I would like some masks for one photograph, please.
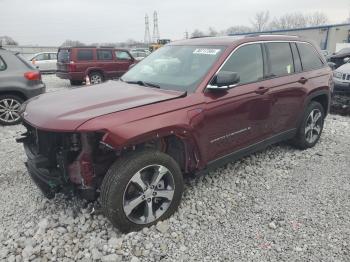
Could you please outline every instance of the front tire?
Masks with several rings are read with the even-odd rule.
[[[173,158],[161,152],[153,150],[145,150],[130,154],[119,159],[114,163],[108,171],[103,181],[101,189],[101,199],[103,211],[113,225],[123,232],[136,231],[144,227],[148,227],[157,223],[158,221],[166,219],[172,215],[177,209],[180,203],[183,191],[183,178],[179,166]]]
[[[302,122],[293,141],[292,141],[295,146],[301,149],[313,148],[318,141],[322,133],[324,124],[324,120],[325,114],[323,106],[319,103],[313,100],[308,106],[304,114]]]

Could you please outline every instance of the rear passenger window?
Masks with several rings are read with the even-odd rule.
[[[314,69],[318,69],[322,67],[323,67],[323,63],[321,59],[316,51],[314,47],[313,48],[310,44],[302,43],[297,43],[297,46],[300,54],[303,70],[306,71]]]
[[[4,71],[6,69],[6,65],[3,59],[0,57],[0,71]]]
[[[113,60],[113,58],[112,51],[110,50],[97,50],[97,59],[100,60]]]
[[[296,46],[296,43],[291,43],[291,45],[294,61],[295,72],[302,72],[302,67],[300,57],[298,50]]]
[[[77,59],[77,60],[82,61],[94,60],[93,59],[93,51],[91,50],[78,50]]]
[[[271,76],[283,76],[288,75],[294,73],[294,64],[291,49],[289,43],[267,43],[266,46],[270,61],[270,72]]]
[[[234,52],[224,65],[221,70],[222,71],[237,72],[240,78],[240,84],[242,84],[259,81],[263,79],[263,62],[261,44],[252,44],[241,47]]]

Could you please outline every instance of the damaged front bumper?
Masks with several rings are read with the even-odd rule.
[[[71,196],[77,193],[84,198],[90,200],[96,199],[97,195],[97,189],[99,185],[99,180],[96,176],[95,170],[96,166],[93,159],[95,134],[58,133],[39,130],[27,124],[23,124],[27,127],[27,132],[17,139],[17,142],[23,143],[27,159],[25,163],[29,174],[32,179],[47,198],[53,198],[56,193],[60,192]]]

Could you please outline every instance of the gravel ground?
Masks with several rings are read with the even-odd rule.
[[[170,219],[157,225],[138,232],[123,234],[114,229],[107,219],[98,213],[98,203],[88,204],[78,199],[68,200],[61,196],[49,201],[42,196],[27,174],[23,162],[25,158],[21,145],[15,143],[14,139],[24,130],[20,126],[8,127],[0,127],[0,195],[1,203],[0,222],[0,260],[17,261],[29,260],[38,261],[170,261],[350,261],[350,117],[331,115],[326,119],[324,132],[320,141],[313,149],[298,151],[284,144],[271,147],[264,151],[245,158],[200,178],[187,179],[183,200],[179,209]],[[54,75],[43,76],[50,92],[69,87],[68,82],[57,79]]]

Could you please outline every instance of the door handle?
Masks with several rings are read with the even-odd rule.
[[[260,87],[254,92],[261,95],[262,95],[266,93],[270,88],[266,87],[262,87],[264,86]]]
[[[298,81],[298,83],[304,84],[309,80],[307,78],[303,77],[301,77]]]

